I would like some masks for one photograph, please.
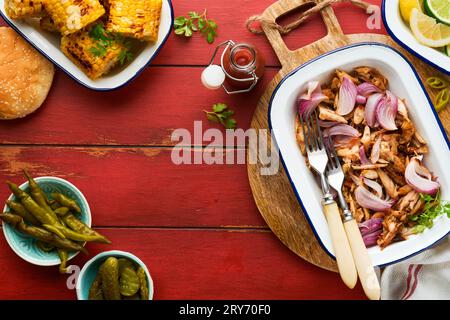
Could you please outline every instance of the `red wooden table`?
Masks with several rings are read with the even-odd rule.
[[[247,17],[262,12],[273,0],[232,0],[228,1],[198,0],[185,1],[173,0],[175,16],[208,8],[208,16],[218,21],[219,33],[216,44],[228,39],[254,43],[266,57],[267,69],[264,79],[250,95],[228,96],[222,91],[211,92],[203,88],[199,80],[203,67],[208,63],[214,47],[198,36],[188,40],[171,36],[152,65],[136,81],[117,91],[106,93],[91,91],[77,84],[61,71],[57,71],[54,83],[45,105],[36,113],[22,120],[0,123],[0,182],[8,179],[23,183],[21,170],[27,167],[34,176],[58,176],[73,182],[87,197],[92,210],[93,225],[114,241],[111,246],[89,244],[90,257],[102,251],[114,249],[129,251],[141,258],[148,266],[154,279],[156,299],[356,299],[365,298],[361,288],[349,290],[342,284],[338,275],[309,264],[285,248],[270,231],[259,214],[251,194],[245,165],[174,165],[171,160],[171,132],[177,128],[193,129],[194,120],[203,120],[203,128],[216,127],[205,120],[202,110],[218,102],[224,102],[235,110],[239,128],[247,129],[258,100],[267,84],[279,68],[279,63],[265,39],[251,34],[243,27]],[[75,291],[66,288],[67,275],[59,275],[57,267],[37,267],[19,259],[0,235],[0,299],[76,299]],[[300,47],[321,37],[326,32],[320,18],[315,18],[287,36],[286,41],[291,48]],[[346,33],[367,32],[365,12],[348,4],[334,7]],[[89,257],[80,255],[70,263],[82,266]],[[9,194],[6,186],[0,186],[0,199],[6,199]],[[372,0],[374,4],[380,5],[381,0]],[[192,152],[203,152],[200,147]],[[372,31],[384,33],[384,29]]]

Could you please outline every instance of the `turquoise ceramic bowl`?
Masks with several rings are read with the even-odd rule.
[[[36,245],[36,240],[31,237],[17,231],[6,223],[3,223],[3,233],[8,243],[14,252],[23,259],[33,264],[43,266],[52,266],[61,264],[57,252],[45,252],[39,249]],[[71,183],[63,179],[55,177],[40,177],[35,179],[35,180],[50,199],[51,197],[51,193],[56,192],[61,193],[75,200],[76,200],[82,211],[81,220],[90,227],[91,225],[91,214],[89,206],[83,194]],[[22,190],[28,191],[28,182],[19,185]],[[76,256],[79,253],[71,253],[69,256],[69,260]],[[16,200],[15,196],[12,193],[8,200]],[[10,210],[6,204],[3,212],[10,211]]]
[[[144,269],[147,276],[147,280],[149,289],[149,295],[148,299],[151,300],[153,299],[154,289],[154,285],[149,271],[146,266],[139,258],[132,254],[127,252],[116,250],[111,251],[103,252],[97,255],[87,262],[83,267],[79,274],[77,281],[76,289],[77,295],[78,300],[88,300],[89,290],[94,280],[98,273],[100,265],[108,258],[111,257],[122,258],[126,258],[134,262],[135,264],[140,266]]]

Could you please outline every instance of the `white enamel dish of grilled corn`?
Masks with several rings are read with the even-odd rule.
[[[47,2],[44,14],[35,11],[41,11],[34,0],[34,8],[29,8],[29,1],[0,0],[0,13],[4,20],[27,41],[57,66],[80,84],[88,88],[99,91],[107,91],[117,89],[127,84],[141,73],[155,57],[169,36],[173,23],[173,8],[170,0],[124,0],[120,1],[110,0],[85,0],[81,1],[43,0]],[[106,29],[117,31],[116,35],[129,39],[133,46],[132,57],[128,62],[122,63],[118,62],[121,51],[114,45],[109,45],[106,53],[101,53],[101,58],[96,58],[92,65],[92,45],[89,32],[97,23],[104,23]],[[44,30],[42,26],[44,22],[50,21],[59,28],[53,32]],[[13,7],[15,1],[19,7],[25,2],[26,9],[19,8],[16,12],[4,9],[9,2]],[[129,19],[124,11],[127,6],[131,7],[133,19]],[[14,18],[15,13],[24,14],[25,18]],[[138,6],[140,2],[146,3],[144,11]],[[66,7],[61,10],[61,3]],[[50,18],[56,18],[61,20],[55,21]],[[114,3],[118,9],[114,11]],[[114,22],[114,12],[117,16]],[[49,6],[54,3],[55,8]],[[109,2],[108,7],[104,4]]]

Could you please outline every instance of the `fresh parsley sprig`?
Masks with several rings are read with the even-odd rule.
[[[441,199],[439,191],[435,197],[425,194],[420,194],[420,198],[425,202],[423,212],[419,214],[410,217],[411,221],[417,222],[417,225],[413,228],[412,233],[422,233],[425,229],[433,227],[433,221],[439,216],[446,214],[450,219],[450,202]]]
[[[96,57],[104,57],[108,52],[108,48],[112,46],[116,43],[120,44],[123,48],[119,54],[119,63],[122,65],[132,60],[133,59],[133,55],[131,51],[131,42],[127,39],[119,35],[115,35],[107,31],[102,24],[97,24],[93,26],[89,33],[89,35],[92,39],[96,41],[94,46],[89,49],[92,54]]]
[[[217,35],[217,31],[218,25],[214,20],[207,18],[207,11],[206,8],[202,15],[194,11],[188,13],[188,16],[181,16],[176,18],[174,22],[174,31],[176,35],[183,36],[190,38],[194,32],[200,32],[206,39],[209,44],[213,43]]]
[[[222,124],[226,129],[235,129],[237,124],[237,121],[233,118],[231,117],[234,115],[234,111],[230,109],[229,109],[227,105],[223,103],[218,103],[213,105],[212,110],[213,111],[208,111],[204,110],[205,113],[208,120],[213,122]]]

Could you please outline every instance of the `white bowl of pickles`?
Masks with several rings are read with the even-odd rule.
[[[152,278],[148,269],[144,263],[136,256],[127,252],[117,250],[113,250],[98,254],[84,265],[78,277],[76,290],[78,300],[152,300],[154,293],[154,287]]]

